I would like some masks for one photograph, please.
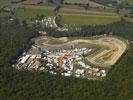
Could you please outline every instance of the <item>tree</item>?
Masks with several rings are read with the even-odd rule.
[[[54,12],[57,13],[58,13],[61,8],[61,5],[59,5],[55,7]]]
[[[88,9],[90,6],[90,4],[88,3],[84,6],[85,10],[89,10]]]
[[[26,20],[23,20],[22,23],[22,25],[27,26],[28,24]]]
[[[48,0],[48,3],[53,3],[53,0]]]
[[[63,4],[64,2],[64,0],[60,0],[60,4]]]
[[[118,7],[120,6],[116,7],[116,13],[119,14],[120,12],[120,8]]]

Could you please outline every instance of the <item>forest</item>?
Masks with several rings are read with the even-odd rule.
[[[26,26],[25,24],[18,20],[10,21],[6,19],[2,18],[0,18],[0,99],[3,100],[132,100],[133,98],[133,62],[133,44],[130,44],[129,50],[128,51],[120,61],[115,65],[114,65],[112,69],[106,78],[102,80],[92,81],[94,80],[79,79],[72,77],[67,77],[55,75],[52,75],[48,73],[40,72],[35,72],[33,71],[31,72],[23,70],[17,70],[11,67],[12,63],[15,63],[15,60],[22,52],[30,47],[32,43],[31,38],[38,36],[37,29],[35,26]],[[73,32],[60,32],[56,31],[53,29],[47,29],[48,35],[49,36],[59,37],[64,36],[91,36],[103,34],[108,34],[110,31],[114,35],[120,36],[125,38],[131,41],[133,36],[133,24],[122,20],[121,21],[106,25],[94,26],[82,26],[82,27],[81,31]]]
[[[26,25],[24,21],[21,22],[17,19],[16,19],[13,21],[5,21],[9,19],[5,18],[1,19],[0,20],[0,66],[7,66],[12,63],[13,63],[15,62],[11,59],[16,59],[19,55],[19,54],[23,52],[22,50],[24,50],[24,49],[29,47],[31,43],[31,41],[29,42],[30,39],[36,36],[37,36],[37,32],[30,27],[26,27]]]
[[[93,36],[106,34],[108,35],[110,34],[120,36],[130,40],[133,40],[132,36],[133,32],[132,26],[133,28],[133,23],[123,20],[125,19],[120,19],[122,20],[109,24],[105,25],[100,25],[92,26],[90,25],[86,26],[88,25],[81,26],[81,30],[79,31],[80,30],[76,31],[72,31],[64,32],[55,31],[52,29],[51,28],[47,29],[48,33],[49,33],[48,36],[59,37],[80,37]]]

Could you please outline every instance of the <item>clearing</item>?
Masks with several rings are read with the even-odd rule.
[[[91,53],[92,54],[87,56],[88,61],[98,66],[104,67],[109,66],[111,66],[115,64],[126,50],[127,50],[128,46],[127,45],[128,43],[126,41],[118,39],[119,38],[113,37],[101,37],[94,39],[96,38],[91,39],[91,38],[61,38],[62,39],[58,38],[46,37],[44,38],[38,39],[36,40],[36,44],[42,47],[43,48],[53,49],[66,48],[64,49],[69,48],[71,48],[71,46],[74,46],[78,48],[82,46],[89,48],[91,48],[95,46],[95,48],[98,47],[98,48],[101,47],[101,49],[97,49],[96,51]],[[41,41],[41,45],[40,42],[40,40]],[[44,42],[42,42],[43,41],[44,39]]]

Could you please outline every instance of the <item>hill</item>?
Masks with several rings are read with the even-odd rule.
[[[133,82],[132,79],[133,73],[133,61],[132,63],[133,55],[133,44],[130,44],[130,47],[128,51],[123,57],[114,67],[110,72],[106,79],[104,79],[100,81],[95,81],[83,80],[71,77],[70,78],[66,77],[62,77],[57,75],[55,76],[48,73],[38,72],[31,71],[33,72],[25,71],[21,70],[21,71],[14,69],[11,67],[12,59],[16,58],[21,52],[23,49],[23,44],[26,49],[30,43],[30,41],[29,41],[31,37],[36,36],[36,35],[32,33],[36,33],[35,28],[30,27],[26,27],[16,21],[12,23],[9,23],[8,19],[4,19],[6,20],[0,18],[0,68],[0,88],[1,86],[0,92],[0,96],[2,100],[10,99],[11,100],[19,99],[20,100],[43,100],[41,99],[50,100],[87,100],[85,99],[94,100],[132,100],[133,98],[133,90],[132,86]],[[55,32],[51,30],[50,31],[48,35],[51,36],[59,37],[64,36],[87,36],[103,34],[112,31],[114,35],[120,36],[125,38],[129,40],[129,41],[132,40],[133,34],[133,28],[132,30],[133,24],[128,22],[123,21],[119,21],[112,24],[99,26],[83,26],[82,29],[81,34],[80,32],[66,33]]]

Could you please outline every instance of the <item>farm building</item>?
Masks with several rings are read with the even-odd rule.
[[[43,3],[43,1],[41,0],[27,0],[23,2],[22,3],[22,4],[27,5],[38,5]]]

